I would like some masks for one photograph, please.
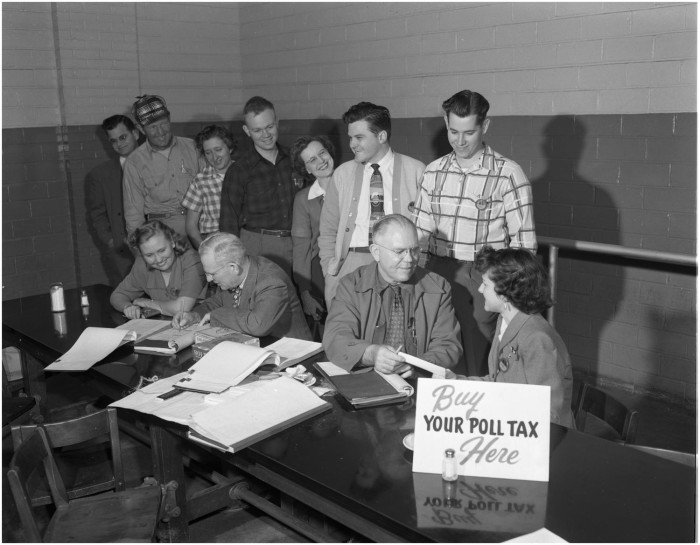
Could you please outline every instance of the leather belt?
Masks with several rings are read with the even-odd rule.
[[[243,229],[260,234],[265,235],[279,237],[291,237],[291,230],[273,230],[249,226],[245,225]]]
[[[186,214],[187,209],[183,208],[179,210],[174,212],[162,213],[154,213],[146,214],[146,219],[149,221],[156,219],[163,219],[174,216],[178,215],[182,215]]]
[[[351,247],[350,246],[349,251],[357,253],[371,253],[369,247]]]

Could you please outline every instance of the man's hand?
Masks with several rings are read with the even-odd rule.
[[[304,313],[313,317],[314,320],[318,320],[322,317],[324,310],[323,306],[312,296],[308,290],[304,290],[306,291],[301,292],[300,297]]]
[[[130,319],[136,319],[141,318],[141,308],[134,304],[128,304],[122,311],[125,316]]]
[[[387,345],[370,345],[366,348],[361,361],[366,365],[373,365],[376,371],[386,374],[397,373],[406,379],[413,374],[411,366],[405,363],[404,357],[398,354],[398,350],[396,350]]]
[[[171,324],[171,328],[182,329],[187,327],[193,323],[203,321],[198,313],[194,312],[186,312],[178,311],[173,317]],[[208,318],[209,314],[208,314],[203,318]]]

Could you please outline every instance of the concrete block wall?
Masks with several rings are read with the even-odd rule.
[[[44,292],[52,280],[84,285],[107,280],[85,224],[83,181],[86,172],[109,156],[97,126],[106,115],[126,111],[137,93],[163,93],[172,111],[176,134],[192,136],[207,122],[229,123],[240,140],[240,110],[246,98],[258,93],[274,101],[282,121],[280,140],[288,146],[300,134],[328,133],[339,148],[339,162],[350,159],[344,127],[338,119],[350,105],[365,99],[389,106],[394,120],[393,147],[427,163],[448,151],[439,103],[458,89],[471,87],[490,99],[492,123],[486,140],[496,149],[518,161],[533,180],[538,234],[694,254],[696,242],[696,9],[695,3],[345,3],[56,3],[3,3],[3,299]],[[627,387],[695,400],[696,291],[694,271],[621,260],[589,258],[562,252],[556,324],[567,342],[578,374],[626,383]]]
[[[532,115],[679,112],[696,111],[696,52],[697,6],[689,3],[518,3],[384,3],[253,3],[241,8],[241,47],[245,90],[261,94],[277,104],[283,117],[295,119],[323,116],[335,118],[363,96],[387,106],[397,118],[440,115],[439,105],[452,89],[473,88],[489,98],[493,115]]]

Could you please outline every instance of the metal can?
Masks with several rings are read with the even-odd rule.
[[[57,312],[53,314],[54,330],[56,335],[61,338],[65,337],[67,333],[67,327],[66,312]]]
[[[51,309],[54,312],[60,312],[65,311],[64,289],[62,282],[52,284],[50,287]]]

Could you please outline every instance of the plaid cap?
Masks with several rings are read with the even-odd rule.
[[[132,105],[132,113],[137,122],[141,125],[145,126],[159,119],[171,115],[163,98],[157,95],[143,95],[136,98],[139,99]]]

